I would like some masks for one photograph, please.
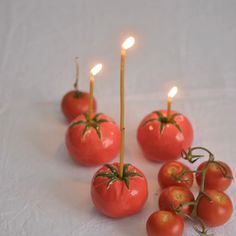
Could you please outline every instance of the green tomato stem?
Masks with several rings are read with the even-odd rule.
[[[80,72],[79,63],[79,58],[77,57],[75,58],[76,68],[76,77],[74,85],[75,90],[78,91],[79,91],[78,85],[79,83],[79,70]]]

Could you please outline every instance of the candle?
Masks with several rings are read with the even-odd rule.
[[[93,112],[93,102],[94,80],[94,76],[100,72],[102,68],[102,64],[97,64],[97,65],[93,67],[90,71],[90,87],[89,102],[89,117],[91,123]]]
[[[125,67],[126,51],[128,49],[134,45],[135,41],[134,37],[128,37],[123,43],[121,47],[121,52],[120,71],[120,123],[121,137],[120,156],[120,166],[119,172],[121,179],[123,176],[124,156],[124,146],[125,136],[124,117],[124,71]]]
[[[174,87],[169,91],[168,96],[167,111],[167,120],[168,120],[170,119],[171,111],[173,97],[177,94],[178,90],[178,88],[176,87]]]
[[[76,79],[74,85],[75,90],[78,91],[79,90],[78,86],[79,80],[79,58],[77,57],[75,58],[76,68]]]

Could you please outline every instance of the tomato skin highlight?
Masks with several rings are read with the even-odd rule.
[[[160,162],[174,160],[180,158],[182,150],[187,150],[191,146],[193,139],[193,129],[191,124],[189,120],[185,116],[181,114],[175,117],[175,120],[182,130],[182,134],[173,124],[166,124],[166,125],[162,134],[160,132],[160,122],[155,121],[153,122],[145,123],[149,120],[157,117],[156,113],[150,113],[142,120],[138,128],[137,133],[137,139],[145,157],[150,160]],[[159,111],[165,116],[167,116],[167,112],[164,110]],[[177,113],[175,111],[171,111],[171,114]]]
[[[109,120],[109,122],[105,122],[100,124],[101,136],[101,140],[99,137],[95,129],[91,127],[84,136],[83,133],[85,126],[84,124],[69,127],[66,134],[66,146],[69,153],[72,159],[79,164],[87,166],[95,166],[103,164],[108,162],[114,159],[118,155],[120,146],[120,130],[116,123],[108,116],[103,114],[99,117],[102,119]],[[80,114],[73,122],[85,120],[84,116]]]
[[[227,176],[232,177],[230,178],[226,178],[221,171],[216,163],[210,163],[206,172],[205,183],[205,188],[208,189],[213,189],[217,190],[222,191],[226,190],[230,185],[231,184],[233,175],[232,172],[231,168],[225,163],[221,161],[217,161],[219,164],[224,166],[224,167],[227,171]],[[208,163],[205,161],[198,166],[197,171],[201,171],[205,166]],[[199,186],[201,182],[201,174],[196,173],[196,180],[198,184]]]
[[[161,193],[159,199],[159,206],[160,210],[163,210],[172,211],[172,207],[176,208],[181,204],[194,201],[194,196],[190,190],[188,188],[180,186],[172,186],[165,188]],[[192,205],[189,205],[182,208],[181,212],[188,215],[192,215],[191,214],[193,207]]]
[[[92,200],[97,210],[103,214],[109,217],[114,218],[121,218],[135,214],[139,212],[142,208],[147,200],[148,192],[147,180],[143,173],[137,168],[131,165],[130,165],[127,170],[136,172],[143,177],[138,176],[130,177],[129,180],[129,190],[124,181],[120,180],[115,181],[108,186],[107,185],[109,179],[104,177],[94,177],[98,174],[104,172],[110,173],[110,170],[105,166],[101,167],[95,174],[92,180],[91,187],[91,194]],[[117,163],[112,164],[117,167],[117,170],[119,170],[119,164]]]
[[[146,228],[148,236],[183,236],[184,224],[183,218],[170,211],[158,211],[151,214],[146,223]]]
[[[79,97],[76,97],[76,90],[72,90],[65,94],[61,102],[61,109],[68,122],[70,122],[76,118],[78,116],[84,113],[88,113],[89,109],[89,95],[87,92],[79,91],[79,93],[81,93]],[[96,113],[96,109],[97,105],[96,106],[96,101],[94,98],[93,102],[93,106],[95,114]]]
[[[189,167],[188,167],[180,162],[176,161],[169,161],[163,165],[158,173],[158,182],[162,189],[163,188],[169,187],[174,185],[177,186],[181,186],[189,188],[191,188],[193,184],[193,173],[189,173],[185,174],[182,178],[182,181],[176,181],[178,180],[174,179],[174,176],[178,177],[184,171],[190,171]]]
[[[205,190],[206,194],[211,198],[211,202],[205,197],[207,196],[201,196],[197,209],[197,215],[202,219],[204,223],[211,227],[214,227],[219,226],[224,224],[229,220],[231,216],[233,211],[233,207],[232,202],[228,195],[225,193],[221,191],[213,190]]]

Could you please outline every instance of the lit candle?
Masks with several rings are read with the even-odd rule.
[[[93,99],[94,83],[94,76],[100,72],[102,68],[102,64],[97,64],[97,65],[93,67],[90,71],[90,88],[89,103],[89,117],[90,121],[91,121],[93,113]]]
[[[126,50],[133,46],[135,42],[135,41],[134,37],[128,37],[123,43],[121,47],[121,52],[120,71],[120,123],[121,137],[120,156],[120,169],[119,173],[121,178],[123,177],[124,155],[124,146],[125,136],[124,117],[124,73],[126,54]]]
[[[168,98],[167,111],[167,117],[168,121],[170,119],[171,111],[173,97],[177,94],[178,90],[178,89],[177,87],[173,87],[169,92],[168,94]]]
[[[80,89],[78,88],[79,82],[79,58],[77,57],[75,58],[76,68],[76,79],[74,85],[75,90],[77,91]]]

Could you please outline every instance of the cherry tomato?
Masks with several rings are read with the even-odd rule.
[[[113,120],[109,117],[105,115],[100,113],[96,114],[90,122],[88,116],[85,112],[84,114],[79,116],[72,122],[67,131],[66,136],[66,145],[70,155],[77,162],[84,165],[90,166],[94,166],[98,165],[103,164],[112,160],[116,157],[119,152],[120,142],[120,132],[119,128]]]
[[[187,118],[183,115],[179,113],[172,111],[171,116],[169,120],[167,120],[167,113],[165,110],[161,110],[152,113],[148,115],[143,119],[138,128],[137,134],[137,138],[143,152],[146,158],[153,161],[165,161],[174,160],[180,157],[183,150],[187,150],[191,146],[193,139],[193,130],[191,124]]]
[[[206,189],[213,189],[217,190],[222,191],[226,190],[230,185],[232,181],[233,175],[232,177],[232,172],[230,168],[226,163],[219,161],[215,161],[210,163],[206,172],[205,183],[205,185],[204,185]],[[196,175],[196,179],[199,186],[200,185],[202,177],[201,173],[197,173]],[[204,162],[200,164],[197,170],[198,171],[200,171],[204,168],[207,163],[208,162]]]
[[[190,170],[187,166],[179,162],[175,161],[169,161],[162,166],[158,174],[158,181],[161,188],[164,188],[175,185],[178,186],[183,186],[189,188],[193,185],[193,173],[189,172]]]
[[[150,217],[148,219],[146,225],[148,236],[183,236],[184,224],[183,218],[182,218],[174,213],[169,211],[159,211],[152,213]]]
[[[159,206],[160,210],[167,210],[172,211],[173,209],[171,208],[176,208],[180,206],[180,204],[183,204],[187,202],[191,202],[194,201],[194,197],[192,193],[188,188],[180,186],[170,186],[172,187],[168,187],[161,192],[159,199]],[[183,213],[189,215],[191,214],[193,207],[192,205],[188,205],[181,208],[181,213]]]
[[[203,222],[212,227],[219,226],[224,224],[228,221],[232,214],[233,208],[232,203],[228,195],[221,191],[213,190],[206,190],[205,193],[209,196],[209,200],[205,195],[201,196],[197,209],[197,213],[199,217],[203,220]]]
[[[61,102],[61,108],[64,115],[69,122],[70,122],[74,119],[79,115],[83,113],[87,113],[89,110],[89,94],[85,92],[73,90],[74,91],[69,91],[69,92],[65,94]],[[94,98],[93,104],[94,112],[96,112],[96,102]]]
[[[91,196],[94,204],[97,210],[107,216],[114,218],[120,218],[135,214],[140,211],[146,201],[148,194],[147,185],[147,181],[143,173],[137,168],[132,165],[128,164],[124,164],[123,178],[119,178],[119,166],[118,162],[113,164],[106,164],[96,172],[92,180],[91,191]]]

